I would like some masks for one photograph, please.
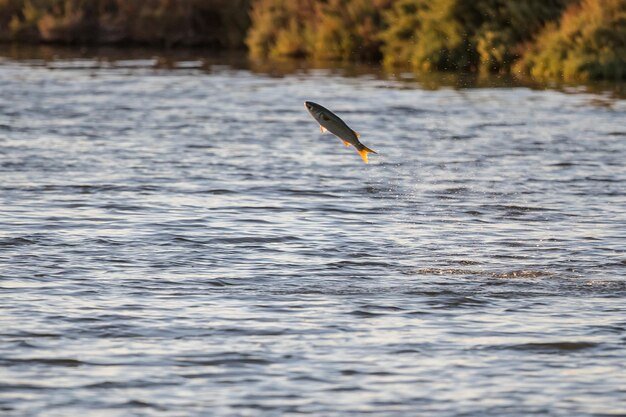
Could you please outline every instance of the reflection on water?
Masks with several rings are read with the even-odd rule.
[[[165,54],[156,51],[41,49],[4,51],[0,60],[0,291],[0,408],[3,416],[296,415],[346,416],[366,413],[385,416],[620,415],[626,413],[625,226],[626,103],[616,92],[622,87],[527,86],[513,80],[447,75],[384,74],[368,66],[317,67],[298,62],[252,64],[240,55],[199,58],[198,50]],[[330,106],[379,151],[368,165],[331,135],[321,135],[301,104],[308,99]]]
[[[227,52],[208,52],[202,49],[184,48],[167,50],[151,48],[86,47],[82,48],[51,46],[0,45],[0,58],[55,65],[61,59],[66,66],[70,60],[72,66],[78,65],[123,67],[129,65],[139,65],[156,69],[181,70],[190,70],[197,69],[207,72],[226,67],[274,77],[323,71],[324,73],[342,76],[394,80],[402,83],[405,88],[418,88],[430,90],[442,88],[495,88],[526,87],[536,89],[554,89],[576,94],[587,92],[602,94],[609,98],[626,98],[626,82],[592,81],[585,84],[572,84],[556,81],[543,82],[509,75],[498,75],[479,73],[420,73],[401,68],[387,68],[374,64],[350,62],[333,62],[290,59],[268,60],[257,60],[248,58],[244,52],[233,51]],[[600,99],[599,104],[607,104],[606,100]]]

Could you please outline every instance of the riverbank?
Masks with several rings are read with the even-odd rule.
[[[493,73],[508,74],[540,80],[563,80],[569,82],[592,80],[626,80],[626,0],[533,0],[525,2],[510,0],[479,0],[472,2],[457,0],[328,0],[324,1],[304,0],[151,0],[147,1],[97,0],[0,0],[0,41],[22,44],[35,43],[82,45],[144,45],[173,48],[194,46],[214,50],[247,50],[253,59],[302,58],[319,61],[358,62],[381,63],[388,71]]]
[[[200,46],[216,49],[244,48],[244,39],[250,25],[248,14],[250,0],[144,0],[0,0],[0,41],[6,42],[87,45],[146,45],[170,47],[187,46]]]
[[[569,81],[597,79],[626,79],[626,0],[537,0],[522,2],[511,0],[479,0],[472,2],[457,0],[430,1],[426,0],[332,0],[322,3],[309,0],[280,1],[272,0],[256,0],[251,15],[252,25],[247,37],[247,44],[253,57],[304,57],[343,60],[373,59],[382,61],[388,67],[408,67],[420,71],[448,71],[510,73],[528,75],[540,79],[563,79]]]
[[[0,62],[26,62],[57,69],[70,69],[79,67],[100,68],[126,68],[138,70],[177,70],[183,72],[196,71],[211,73],[225,69],[246,71],[258,75],[279,78],[301,75],[324,74],[328,77],[339,77],[376,79],[382,82],[400,83],[408,88],[418,88],[427,90],[487,88],[508,88],[521,87],[536,90],[553,90],[567,92],[600,94],[609,100],[626,98],[626,82],[606,80],[571,81],[540,79],[514,74],[503,74],[484,72],[421,71],[408,68],[396,68],[369,62],[320,60],[288,58],[273,59],[253,58],[244,50],[216,50],[208,51],[200,47],[188,47],[168,48],[152,46],[88,46],[0,44]]]

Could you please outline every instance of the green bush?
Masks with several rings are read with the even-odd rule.
[[[584,0],[579,4],[573,5],[565,11],[559,23],[547,26],[539,35],[534,43],[530,45],[516,69],[537,78],[561,78],[565,80],[604,79],[626,80],[626,0]]]
[[[508,71],[511,65],[519,56],[520,45],[532,38],[535,32],[549,21],[558,17],[564,8],[571,0],[477,0],[470,2],[462,0],[397,0],[390,11],[385,14],[388,29],[383,32],[382,37],[385,42],[383,47],[384,61],[387,65],[409,64],[420,70],[484,70],[492,72]]]
[[[251,14],[252,24],[246,42],[253,57],[312,57],[318,59],[327,59],[352,61],[361,60],[377,60],[381,58],[381,41],[379,36],[384,24],[382,12],[390,7],[392,0],[328,0],[324,1],[306,0],[258,0],[253,3]]]
[[[387,66],[411,67],[420,72],[437,70],[508,73],[513,69],[537,78],[592,79],[626,79],[626,0],[292,0],[0,0],[0,40],[11,41],[89,44],[134,43],[170,46],[183,45],[202,45],[220,48],[247,47],[253,57],[292,57],[347,61],[382,61]]]
[[[259,57],[299,57],[310,56],[312,49],[312,31],[318,11],[317,2],[313,0],[257,0],[253,5],[250,13],[252,25],[246,37],[246,43],[252,56]]]
[[[379,61],[382,57],[381,48],[382,42],[379,35],[384,26],[383,13],[392,4],[392,0],[330,0],[327,4],[323,4],[320,8],[319,22],[314,33],[313,56],[317,58],[350,61],[364,60],[369,61]]]

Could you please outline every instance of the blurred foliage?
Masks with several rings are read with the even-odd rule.
[[[248,33],[246,42],[252,55],[256,57],[311,57],[315,58],[352,61],[363,60],[379,60],[381,56],[381,48],[382,42],[379,35],[384,26],[383,12],[389,8],[394,0],[256,0],[253,4],[251,12],[252,25]]]
[[[534,43],[529,46],[516,68],[537,78],[561,78],[567,81],[586,79],[603,79],[626,80],[626,0],[583,0],[578,4],[574,4],[566,10],[559,22],[548,25],[539,35]]]
[[[253,2],[250,14],[252,25],[246,37],[246,43],[252,55],[258,57],[303,57],[312,55],[312,45],[313,29],[319,13],[319,6],[317,0],[267,0]]]
[[[248,11],[250,0],[0,0],[0,40],[8,40],[33,42],[76,43],[138,43],[168,45],[208,45],[218,47],[238,47],[243,45],[243,40],[249,25]]]
[[[383,11],[389,9],[394,0],[330,0],[320,7],[319,23],[314,35],[313,54],[316,58],[354,61],[359,60],[380,60],[382,56],[381,50],[382,42],[379,35],[384,26]]]
[[[540,78],[589,79],[626,79],[626,0],[293,0],[0,0],[0,40],[9,41],[88,44],[152,44],[168,46],[183,45],[206,45],[221,48],[247,47],[253,57],[291,57],[350,62],[364,61],[383,62],[389,69],[397,66],[410,67],[418,71],[444,70],[478,72],[507,73],[513,70]]]
[[[462,0],[398,0],[394,4],[393,8],[385,14],[387,28],[381,35],[384,40],[383,52],[385,65],[404,65],[408,63],[420,70],[484,70],[492,72],[508,71],[512,63],[519,58],[520,44],[529,41],[546,23],[558,17],[564,8],[572,0],[476,0],[471,2]]]
[[[308,57],[338,60],[381,60],[388,65],[409,65],[419,70],[484,70],[492,72],[506,72],[517,59],[522,48],[546,23],[558,18],[564,9],[572,0],[436,0],[253,0],[251,15],[251,26],[246,42],[254,57]]]

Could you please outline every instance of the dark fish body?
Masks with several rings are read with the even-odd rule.
[[[304,103],[306,108],[313,117],[319,124],[322,132],[328,131],[341,139],[346,146],[354,146],[366,164],[368,162],[368,153],[377,153],[373,150],[368,148],[359,141],[359,134],[353,130],[340,118],[335,114],[326,108],[314,102],[307,101]]]

